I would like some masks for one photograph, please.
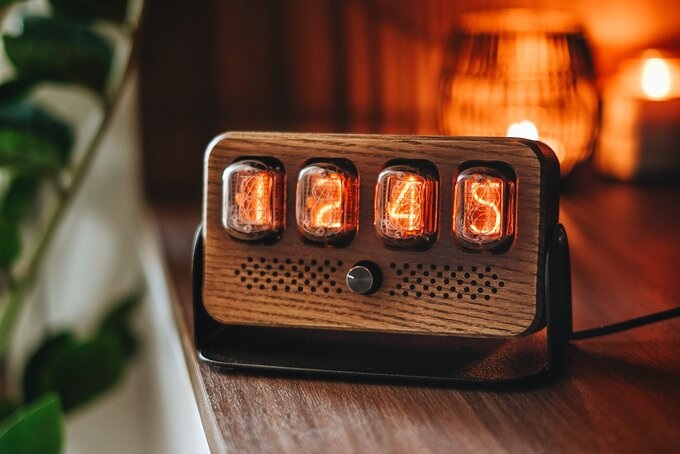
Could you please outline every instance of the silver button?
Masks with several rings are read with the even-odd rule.
[[[346,276],[346,283],[350,290],[356,293],[363,294],[369,294],[375,292],[379,287],[381,283],[381,274],[379,268],[373,262],[359,262],[349,270]]]

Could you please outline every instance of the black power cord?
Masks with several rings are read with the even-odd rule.
[[[571,340],[580,340],[607,335],[653,323],[669,319],[675,317],[680,316],[680,307],[676,307],[671,309],[632,319],[621,322],[590,329],[574,331],[571,336]]]

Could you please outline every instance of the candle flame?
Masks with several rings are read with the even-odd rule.
[[[524,120],[519,122],[511,124],[507,131],[506,137],[511,137],[524,138],[532,140],[538,140],[539,136],[538,131],[534,123],[528,120]]]
[[[649,58],[644,65],[641,83],[642,89],[646,96],[652,99],[662,99],[670,94],[671,84],[670,70],[666,62],[661,58]]]

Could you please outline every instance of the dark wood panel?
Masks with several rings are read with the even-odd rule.
[[[541,385],[512,389],[480,389],[468,387],[436,387],[360,381],[345,381],[296,376],[232,373],[197,362],[190,341],[190,307],[189,264],[191,236],[200,218],[199,205],[182,208],[173,205],[159,210],[159,219],[171,275],[178,291],[177,309],[187,355],[212,451],[263,452],[549,452],[674,452],[680,444],[680,320],[677,319],[597,339],[576,342],[568,349],[564,369],[554,380]],[[680,196],[680,186],[626,186],[601,182],[589,174],[578,175],[564,191],[561,217],[571,238],[575,325],[578,330],[680,305],[680,237],[680,214],[676,209]]]
[[[199,5],[180,0],[149,1],[149,13],[142,31],[141,61],[142,127],[145,155],[145,175],[148,191],[156,200],[200,199],[200,165],[204,148],[215,133],[226,130],[281,130],[288,131],[428,134],[437,133],[437,101],[440,74],[447,39],[461,13],[474,9],[512,6],[551,7],[574,10],[582,17],[591,38],[601,74],[610,74],[622,57],[650,46],[680,50],[680,33],[675,14],[666,13],[678,10],[674,0],[651,0],[622,3],[617,0],[538,1],[485,0],[473,2],[441,0],[260,0],[206,1]]]

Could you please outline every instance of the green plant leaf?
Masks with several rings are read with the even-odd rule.
[[[43,454],[60,453],[63,443],[63,416],[57,396],[50,393],[31,403],[18,409],[0,424],[0,452],[18,454]]]
[[[3,396],[0,396],[0,424],[11,414],[18,408],[18,404],[12,400],[9,399]]]
[[[119,344],[122,353],[125,358],[129,358],[135,355],[138,348],[138,343],[137,338],[132,330],[131,323],[131,319],[133,312],[139,304],[143,296],[143,291],[137,291],[121,299],[114,304],[112,309],[108,312],[102,320],[99,327],[99,332],[105,335],[110,334]]]
[[[126,17],[128,0],[50,0],[50,2],[57,13],[69,17],[75,18],[81,20],[90,20],[100,18],[122,23]]]
[[[67,345],[55,353],[51,370],[50,370],[47,390],[55,391],[61,398],[64,411],[68,412],[74,408],[91,400],[110,388],[118,382],[122,376],[124,365],[123,356],[118,342],[111,335],[97,337],[77,344]]]
[[[137,341],[129,325],[132,312],[142,298],[141,292],[136,292],[124,298],[121,298],[102,320],[97,330],[92,337],[83,341],[78,340],[70,332],[62,332],[46,337],[39,347],[29,358],[22,377],[23,394],[24,400],[28,401],[48,391],[53,391],[60,396],[63,407],[66,412],[87,402],[109,389],[121,379],[125,368],[125,360],[133,354],[137,346]]]
[[[15,102],[24,97],[36,84],[36,80],[25,78],[27,79],[17,79],[6,82],[0,85],[0,105],[3,105]]]
[[[0,269],[9,269],[10,267],[19,256],[22,248],[21,236],[19,228],[17,224],[1,219],[0,220],[0,238],[2,239],[0,242]]]
[[[57,353],[67,348],[76,344],[76,340],[72,334],[67,332],[60,332],[47,336],[39,347],[30,357],[25,367],[22,379],[23,395],[24,401],[29,401],[34,399],[50,388],[51,384],[51,375]]]
[[[53,391],[60,396],[64,410],[67,412],[89,401],[110,388],[120,380],[124,366],[123,356],[120,350],[119,343],[111,335],[105,335],[81,342],[68,342],[66,338],[52,345],[47,355],[49,358],[44,366],[37,366],[32,370],[27,367],[24,377],[24,396],[27,400],[48,391]],[[37,368],[42,375],[37,378],[32,378],[28,375]],[[39,363],[36,359],[34,364]]]
[[[73,144],[73,138],[69,126],[37,106],[26,102],[21,102],[0,107],[0,166],[8,167],[16,171],[52,171],[66,164]]]
[[[52,171],[60,167],[59,151],[52,142],[45,140],[41,136],[36,136],[29,132],[17,130],[0,129],[0,166],[8,167],[15,170]]]
[[[111,66],[113,54],[112,46],[101,36],[80,25],[63,19],[35,16],[28,16],[23,19],[23,32],[18,36],[4,35],[5,51],[21,77],[44,79],[81,84],[100,92],[105,88]]]
[[[3,199],[0,203],[0,218],[11,222],[18,223],[22,221],[32,204],[40,184],[40,180],[32,175],[20,174],[12,177],[7,191]]]

